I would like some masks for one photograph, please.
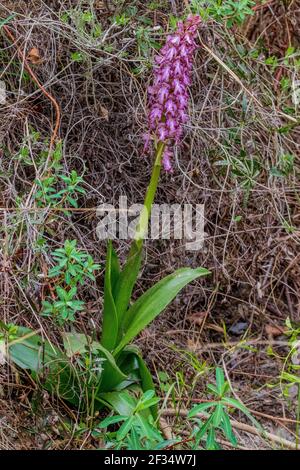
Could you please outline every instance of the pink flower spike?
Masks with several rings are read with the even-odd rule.
[[[164,59],[161,55],[157,55],[154,60],[155,60],[155,63],[159,65],[164,61]]]
[[[154,84],[154,87],[160,86],[164,81],[163,77],[162,77],[161,73],[158,73],[156,76]]]
[[[181,94],[183,90],[184,89],[182,84],[178,78],[177,78],[175,79],[174,80],[174,93],[177,94]]]
[[[175,75],[181,75],[182,73],[182,68],[183,70],[182,64],[180,60],[176,60],[178,61],[175,61],[173,65],[174,69]]]
[[[184,125],[188,120],[188,115],[182,110],[180,110],[179,113],[180,119],[181,117],[181,121]]]
[[[149,124],[152,140],[161,142],[167,145],[166,149],[163,156],[163,164],[166,171],[171,171],[172,168],[171,163],[172,152],[170,150],[170,146],[180,143],[182,137],[184,124],[188,121],[187,111],[189,98],[188,89],[191,83],[191,76],[193,61],[193,55],[196,48],[195,37],[201,20],[199,16],[195,15],[190,15],[186,21],[178,23],[176,33],[168,36],[166,42],[155,59],[156,66],[154,68],[154,81],[152,86],[148,88],[149,116]]]
[[[167,130],[165,126],[161,125],[158,129],[158,137],[161,142],[165,142],[167,139],[168,135]]]
[[[188,52],[188,50],[186,46],[186,44],[182,44],[180,48],[180,53],[181,57],[183,57],[187,56]]]
[[[175,141],[177,145],[180,141],[183,133],[183,131],[182,127],[179,127],[176,131]]]
[[[166,111],[172,114],[176,109],[176,105],[173,100],[169,98],[167,102],[165,103],[165,107]]]
[[[186,74],[185,73],[182,77],[182,82],[183,82],[185,86],[189,86],[191,85],[191,81],[190,77]]]
[[[168,118],[166,122],[166,124],[171,133],[174,133],[175,132],[177,127],[175,119],[171,118]]]
[[[178,95],[177,97],[179,108],[184,109],[186,108],[187,104],[187,98],[182,94]]]
[[[162,75],[161,75],[163,80],[166,81],[170,78],[170,75],[171,69],[170,65],[166,64],[162,71]]]
[[[171,48],[170,47],[166,54],[166,59],[172,61],[176,55],[177,53],[177,47],[176,49],[173,45]]]
[[[172,157],[172,152],[168,149],[167,148],[164,152],[163,159],[163,165],[166,172],[172,172],[172,167],[170,159],[171,155]]]
[[[184,33],[184,26],[182,21],[179,21],[177,25],[177,28],[178,32],[182,33],[183,31]]]
[[[161,120],[162,116],[162,112],[161,108],[157,107],[153,107],[155,108],[152,108],[150,115],[150,119],[155,121],[156,120]]]
[[[148,94],[152,95],[155,94],[156,90],[154,86],[149,86],[148,89]]]
[[[168,96],[169,92],[169,87],[165,85],[161,87],[158,92],[158,100],[160,104],[164,104],[163,103]]]
[[[190,45],[194,45],[195,43],[195,42],[192,36],[190,36],[192,35],[188,33],[187,35],[186,33],[186,42]]]
[[[150,145],[150,143],[151,137],[149,133],[146,133],[143,135],[144,145],[143,149],[144,153],[148,152]]]
[[[169,40],[173,45],[178,46],[180,43],[181,39],[180,35],[176,34],[175,35],[169,36]]]

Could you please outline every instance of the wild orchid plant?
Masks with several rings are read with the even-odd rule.
[[[122,271],[116,253],[110,241],[108,244],[105,273],[103,318],[101,340],[79,333],[63,333],[64,351],[54,346],[42,336],[27,328],[2,324],[7,350],[12,361],[21,368],[30,370],[35,379],[40,381],[43,387],[76,406],[84,407],[91,413],[103,405],[114,409],[124,415],[130,403],[130,396],[119,392],[137,387],[144,392],[148,390],[155,390],[151,375],[137,348],[129,343],[175,298],[178,292],[190,282],[210,272],[203,268],[194,269],[182,268],[158,282],[133,303],[130,302],[141,264],[143,243],[159,179],[162,163],[166,171],[172,170],[171,158],[174,145],[179,143],[183,133],[183,125],[187,121],[188,87],[190,83],[194,52],[196,48],[195,38],[200,21],[199,16],[189,16],[185,22],[179,22],[177,31],[168,37],[165,45],[155,59],[154,82],[149,88],[149,131],[146,137],[146,148],[154,147],[155,157],[151,179],[146,195],[144,205],[128,257]],[[155,402],[150,410],[156,415]]]
[[[155,59],[156,64],[154,83],[148,89],[150,110],[149,115],[149,128],[150,132],[145,136],[145,145],[148,149],[150,139],[157,141],[163,146],[162,155],[162,159],[164,167],[166,171],[171,171],[172,167],[170,159],[172,155],[172,148],[181,141],[183,130],[183,126],[188,120],[187,110],[188,102],[188,88],[191,83],[191,75],[193,64],[193,56],[197,46],[195,38],[201,20],[199,16],[190,16],[185,23],[179,22],[176,33],[167,37],[166,43]]]

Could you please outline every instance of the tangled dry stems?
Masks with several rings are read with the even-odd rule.
[[[206,239],[204,249],[199,252],[186,252],[184,242],[159,240],[147,243],[146,262],[138,284],[138,294],[164,274],[181,266],[205,266],[214,273],[211,277],[188,288],[169,310],[148,329],[139,341],[154,370],[164,368],[174,375],[173,360],[180,366],[186,359],[177,351],[188,350],[211,363],[217,363],[222,359],[223,347],[202,350],[204,344],[221,343],[223,323],[229,328],[239,322],[246,322],[248,338],[266,339],[265,325],[283,325],[287,316],[299,322],[300,311],[299,290],[299,128],[282,110],[284,97],[278,88],[278,78],[261,55],[255,58],[241,53],[241,46],[250,50],[263,38],[271,52],[283,57],[288,44],[298,44],[297,31],[292,27],[299,15],[300,5],[294,0],[292,9],[283,12],[281,2],[274,1],[256,14],[242,30],[236,30],[234,39],[229,31],[213,22],[204,25],[199,37],[204,45],[198,53],[191,93],[190,121],[183,144],[178,150],[174,175],[163,175],[157,203],[205,203]],[[0,78],[8,83],[8,102],[1,109],[1,208],[2,227],[1,272],[1,316],[6,320],[41,329],[53,342],[57,342],[56,330],[50,321],[39,317],[41,297],[45,288],[45,273],[52,262],[49,252],[39,252],[35,249],[41,227],[50,249],[58,246],[66,239],[75,239],[103,265],[106,244],[97,241],[95,208],[105,200],[117,205],[119,195],[126,195],[131,203],[141,202],[152,165],[142,154],[142,136],[145,125],[145,90],[150,75],[147,70],[138,77],[132,71],[132,66],[147,65],[147,60],[139,56],[134,34],[135,22],[123,27],[111,24],[105,2],[95,2],[95,12],[101,20],[104,33],[96,40],[76,27],[61,21],[62,14],[78,2],[65,2],[0,2],[1,17],[5,17],[16,9],[19,13],[9,27],[16,41],[2,33],[1,38],[1,57],[4,67]],[[70,220],[62,213],[36,210],[32,187],[35,178],[47,173],[47,161],[41,169],[34,164],[43,143],[32,144],[30,152],[34,167],[27,168],[16,156],[24,139],[30,141],[30,128],[38,129],[43,139],[52,138],[55,109],[33,80],[19,79],[26,66],[17,49],[25,58],[33,47],[38,47],[41,63],[31,66],[43,87],[58,102],[61,112],[59,135],[63,142],[63,163],[66,171],[76,168],[84,176],[87,195],[80,200],[80,207],[90,210],[74,211]],[[250,405],[260,408],[253,385],[260,386],[280,372],[280,365],[271,361],[263,348],[254,354],[237,349],[224,360],[230,375],[234,377],[234,388],[247,395]],[[247,198],[239,180],[234,179],[230,168],[215,166],[218,161],[228,159],[231,163],[240,158],[240,148],[259,162],[259,171]],[[94,283],[83,286],[81,296],[87,300],[88,309],[78,322],[85,331],[101,325],[102,277],[101,272]],[[270,177],[270,168],[277,165],[283,152],[296,155],[293,171],[286,179]],[[280,415],[288,412],[280,396],[268,390],[262,393],[262,407],[276,409]],[[150,13],[143,1],[137,7],[166,29],[169,7]],[[69,55],[78,50],[85,58],[83,62],[72,62]],[[128,247],[128,242],[118,242],[118,253],[124,257]],[[13,372],[9,377],[5,368],[3,384],[16,379]],[[192,318],[205,311],[204,321],[200,325]],[[290,125],[290,132],[280,134],[276,129]],[[15,210],[17,197],[22,197],[21,210]],[[179,13],[182,8],[181,2],[171,2]],[[196,395],[202,387],[201,383],[192,391]],[[284,68],[284,74],[293,75],[293,70]],[[154,32],[156,39],[162,39],[162,32]],[[285,230],[286,224],[295,229],[290,233]],[[18,394],[7,387],[11,398]],[[112,52],[104,48],[108,44],[113,46]],[[186,381],[194,374],[189,369]],[[2,447],[11,445],[3,440]]]

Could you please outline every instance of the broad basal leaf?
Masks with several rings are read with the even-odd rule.
[[[133,306],[129,308],[125,315],[120,327],[122,335],[119,343],[113,354],[116,355],[133,339],[151,322],[157,317],[171,301],[175,298],[179,291],[189,283],[199,277],[209,274],[209,270],[202,268],[194,269],[186,268],[182,268],[158,282],[156,285],[151,288],[138,299]]]
[[[110,351],[114,349],[118,334],[119,324],[117,311],[113,294],[113,286],[117,285],[119,274],[118,270],[119,268],[115,253],[113,250],[111,241],[108,242],[106,261],[105,279],[104,290],[104,299],[103,318],[102,331],[101,344]]]
[[[9,358],[18,366],[23,369],[29,369],[34,379],[41,384],[41,386],[50,392],[54,393],[62,399],[66,400],[73,404],[78,406],[81,401],[81,391],[80,382],[74,369],[65,355],[51,344],[33,331],[27,328],[18,327],[17,333],[19,336],[8,345]]]
[[[122,323],[123,316],[127,309],[130,301],[133,289],[137,279],[141,264],[142,256],[142,247],[139,248],[134,242],[125,265],[119,277],[115,290],[115,303],[119,321],[119,325]]]
[[[102,394],[101,398],[105,402],[113,409],[122,416],[130,416],[133,412],[135,408],[137,403],[135,398],[128,393],[130,392],[124,391],[120,392],[113,392]]]

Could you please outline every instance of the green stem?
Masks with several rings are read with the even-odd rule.
[[[147,233],[149,220],[152,206],[158,185],[161,168],[163,152],[166,144],[159,142],[156,149],[155,159],[150,182],[146,194],[143,209],[142,209],[135,233],[126,262],[120,275],[117,283],[115,303],[120,325],[119,324],[118,341],[122,337],[123,331],[123,317],[128,307],[133,289],[136,282],[141,265],[142,260],[143,244],[144,239]]]
[[[146,194],[144,204],[136,230],[135,234],[134,241],[138,250],[140,250],[143,244],[144,239],[147,232],[150,215],[159,180],[161,168],[163,152],[164,152],[165,145],[163,142],[159,142],[157,146],[154,165],[153,168],[151,178]]]

